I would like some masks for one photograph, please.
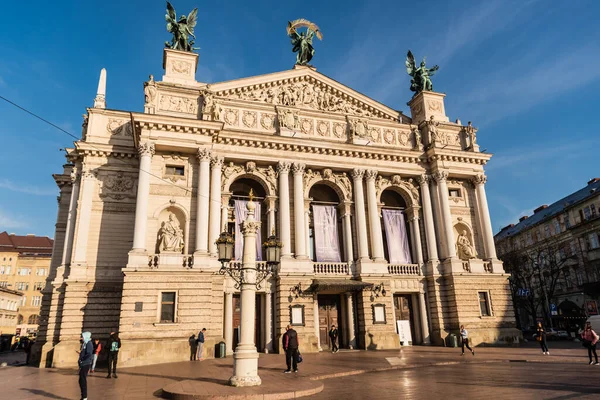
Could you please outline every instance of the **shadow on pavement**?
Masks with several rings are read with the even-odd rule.
[[[42,390],[31,389],[27,389],[23,388],[21,390],[29,392],[32,394],[45,397],[45,398],[61,400],[69,400],[69,398],[67,398],[55,395]]]

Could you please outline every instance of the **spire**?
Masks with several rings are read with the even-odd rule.
[[[104,68],[100,71],[100,76],[98,85],[97,94],[94,100],[94,108],[102,108],[102,109],[106,108],[106,69]]]

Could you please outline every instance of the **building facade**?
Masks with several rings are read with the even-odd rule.
[[[17,310],[23,293],[2,287],[0,287],[0,351],[5,351],[9,349],[12,343],[16,331],[18,310]]]
[[[514,259],[513,268],[522,270],[532,266],[546,273],[539,278],[514,280],[513,294],[520,325],[524,330],[533,326],[538,318],[551,319],[553,326],[575,332],[580,328],[587,317],[591,315],[598,315],[598,302],[600,298],[600,178],[594,178],[589,181],[585,187],[550,205],[543,205],[534,210],[534,215],[521,217],[518,224],[511,224],[503,228],[495,237],[499,256],[508,267]],[[544,290],[548,301],[540,299],[540,307],[531,307],[528,303],[533,295]],[[519,263],[518,256],[529,254],[528,261],[533,258],[540,259],[539,267],[527,261]],[[519,271],[511,271],[516,278]],[[537,308],[535,314],[531,308]]]
[[[47,237],[37,236],[31,234],[22,236],[4,232],[0,234],[0,286],[22,293],[18,306],[15,331],[12,335],[35,337],[38,330],[39,319],[42,297],[42,290],[45,285],[50,269],[50,263],[53,246],[53,240]]]
[[[81,139],[68,152],[68,164],[54,177],[61,191],[51,275],[43,295],[42,326],[34,352],[41,366],[71,366],[82,329],[101,337],[118,328],[123,344],[119,363],[131,366],[188,359],[187,337],[206,326],[206,356],[212,355],[215,344],[225,340],[229,354],[236,347],[240,313],[239,291],[231,280],[219,273],[215,241],[224,228],[235,234],[244,215],[244,203],[251,189],[256,198],[261,240],[274,232],[283,244],[281,264],[257,292],[256,344],[259,351],[277,352],[286,325],[292,324],[300,335],[302,352],[318,351],[329,346],[327,332],[332,323],[340,327],[341,347],[373,350],[399,348],[398,328],[402,331],[404,344],[439,344],[465,323],[475,344],[518,340],[506,274],[496,256],[485,191],[484,166],[491,156],[478,151],[473,127],[451,122],[445,114],[443,93],[421,92],[410,101],[412,118],[373,100],[308,67],[209,85],[195,80],[198,54],[165,49],[163,81],[144,82],[144,113],[106,109],[106,73],[102,71],[96,100],[85,117]]]

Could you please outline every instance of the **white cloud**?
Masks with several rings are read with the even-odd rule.
[[[10,191],[28,194],[39,196],[49,196],[56,195],[57,193],[56,189],[45,188],[33,187],[35,186],[19,185],[14,183],[7,179],[0,179],[0,189],[5,189]]]
[[[22,229],[27,227],[29,225],[21,219],[16,218],[12,215],[9,215],[0,209],[0,230],[9,229]]]

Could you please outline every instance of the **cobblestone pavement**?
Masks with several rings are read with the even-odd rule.
[[[343,397],[347,400],[351,398],[447,398],[449,394],[456,394],[466,398],[481,398],[497,394],[505,398],[584,398],[600,392],[600,366],[587,366],[587,354],[583,348],[574,345],[569,348],[551,349],[551,356],[542,355],[537,347],[477,348],[475,356],[460,356],[460,349],[415,346],[398,351],[342,351],[338,353],[305,354],[299,374],[283,375],[284,359],[281,355],[260,355],[259,374],[264,378],[287,386],[293,384],[293,380],[317,379],[323,382],[325,387],[322,393],[310,398],[326,399]],[[232,357],[198,362],[185,362],[119,369],[119,379],[105,379],[106,372],[102,369],[88,379],[90,399],[156,399],[163,387],[181,381],[191,379],[213,385],[226,383],[231,373]],[[0,368],[1,398],[28,399],[79,399],[76,370],[41,369],[25,366]]]

